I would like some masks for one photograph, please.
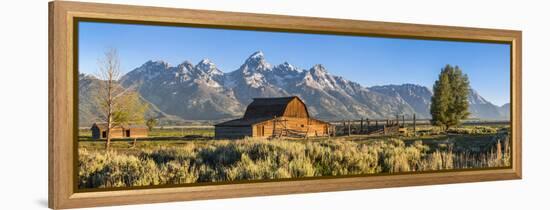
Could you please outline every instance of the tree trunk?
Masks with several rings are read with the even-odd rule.
[[[106,145],[105,149],[108,151],[110,149],[111,135],[112,126],[111,126],[112,124],[110,118],[111,117],[108,117],[107,128],[107,134]]]
[[[110,132],[109,130],[111,129],[107,129],[107,137],[106,144],[105,148],[107,152],[110,148],[110,140],[111,140],[110,136]]]
[[[111,76],[110,79],[106,82],[108,83],[107,86],[107,135],[106,150],[108,151],[110,148],[111,136],[112,124],[113,104],[113,81]]]
[[[107,137],[105,150],[106,148],[107,152],[110,148],[111,137],[112,123],[111,104],[108,104],[107,124]]]

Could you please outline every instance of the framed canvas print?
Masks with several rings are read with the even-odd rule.
[[[301,17],[167,8],[53,1],[49,6],[49,208],[68,208],[313,192],[516,179],[521,178],[521,31]]]

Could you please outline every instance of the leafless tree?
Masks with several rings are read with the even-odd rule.
[[[112,137],[112,131],[114,127],[132,123],[143,123],[145,113],[148,109],[148,106],[141,99],[137,92],[125,88],[118,83],[121,76],[120,63],[119,57],[116,49],[110,49],[105,52],[103,58],[98,61],[98,70],[95,76],[101,81],[99,90],[96,95],[96,101],[100,108],[101,118],[106,124],[106,150],[109,150]]]
[[[106,124],[106,149],[108,150],[110,146],[111,138],[111,131],[115,124],[113,119],[114,111],[116,104],[116,98],[124,93],[124,89],[119,85],[117,83],[121,76],[120,65],[118,54],[116,49],[110,49],[104,53],[104,57],[98,60],[98,70],[95,76],[101,81],[99,90],[97,93],[97,100],[99,105],[100,105],[102,117]]]

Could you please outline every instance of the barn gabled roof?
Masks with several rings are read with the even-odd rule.
[[[293,99],[298,99],[305,107],[305,103],[297,96],[293,96],[291,97],[264,98],[254,98],[252,103],[248,105],[248,106],[242,119],[263,118],[269,117],[271,118],[284,116],[283,115],[287,106]],[[306,111],[307,113],[307,106]]]

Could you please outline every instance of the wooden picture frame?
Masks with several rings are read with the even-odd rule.
[[[411,24],[320,18],[196,10],[105,4],[54,1],[49,3],[49,181],[48,206],[54,209],[178,201],[301,193],[409,186],[520,179],[522,175],[521,147],[522,143],[521,80],[521,61],[522,31]],[[74,69],[75,63],[74,23],[76,18],[138,22],[162,25],[179,25],[203,27],[220,27],[224,28],[335,34],[447,40],[507,43],[511,44],[511,113],[512,167],[501,169],[468,170],[426,173],[414,173],[361,177],[353,177],[283,181],[252,182],[248,183],[143,189],[129,189],[112,191],[86,192],[77,192],[74,187],[75,165],[75,111],[74,98],[77,92],[74,85],[76,76]]]

